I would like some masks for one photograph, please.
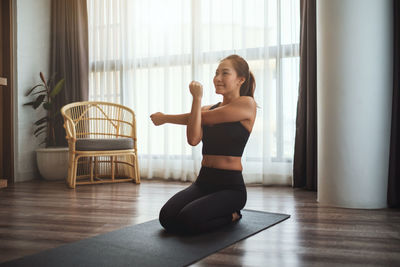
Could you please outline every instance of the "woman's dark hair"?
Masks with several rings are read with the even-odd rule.
[[[250,70],[249,69],[248,63],[240,56],[235,54],[227,57],[220,61],[230,60],[239,78],[240,77],[244,77],[245,79],[244,83],[241,85],[240,92],[240,96],[250,96],[254,98],[254,93],[256,85],[254,76]]]

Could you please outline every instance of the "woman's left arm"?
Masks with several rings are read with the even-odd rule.
[[[196,146],[202,139],[202,126],[201,128],[202,120],[201,102],[202,98],[202,85],[196,81],[192,81],[189,86],[193,99],[191,110],[188,118],[187,127],[187,139],[188,143],[192,146]]]
[[[228,104],[211,110],[203,111],[201,119],[202,120],[202,124],[207,125],[211,125],[220,123],[247,120],[253,120],[256,114],[256,109],[257,105],[253,98],[249,96],[242,96]]]

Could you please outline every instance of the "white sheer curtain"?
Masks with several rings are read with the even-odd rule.
[[[157,127],[152,124],[149,115],[158,111],[171,114],[185,113],[190,111],[191,99],[187,84],[192,80],[200,81],[204,88],[203,105],[212,104],[222,101],[221,96],[216,95],[212,80],[219,61],[230,54],[239,54],[247,60],[255,76],[257,84],[255,98],[259,106],[254,127],[242,159],[246,183],[292,184],[292,167],[298,82],[299,54],[299,0],[108,0],[88,0],[90,56],[90,99],[121,103],[135,110],[138,126],[138,150],[141,175],[148,178],[156,177],[186,181],[194,181],[201,166],[201,144],[193,148],[186,143],[185,126],[167,125]]]

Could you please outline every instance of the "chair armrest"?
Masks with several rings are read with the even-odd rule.
[[[72,120],[71,118],[65,116],[64,119],[64,127],[66,131],[67,137],[67,139],[71,139],[75,141],[76,139],[76,132],[75,125]]]

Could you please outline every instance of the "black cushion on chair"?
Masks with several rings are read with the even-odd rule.
[[[91,139],[81,138],[83,139],[78,139],[76,142],[75,149],[78,151],[97,151],[118,150],[133,149],[133,140],[130,138],[124,138],[102,139]]]

